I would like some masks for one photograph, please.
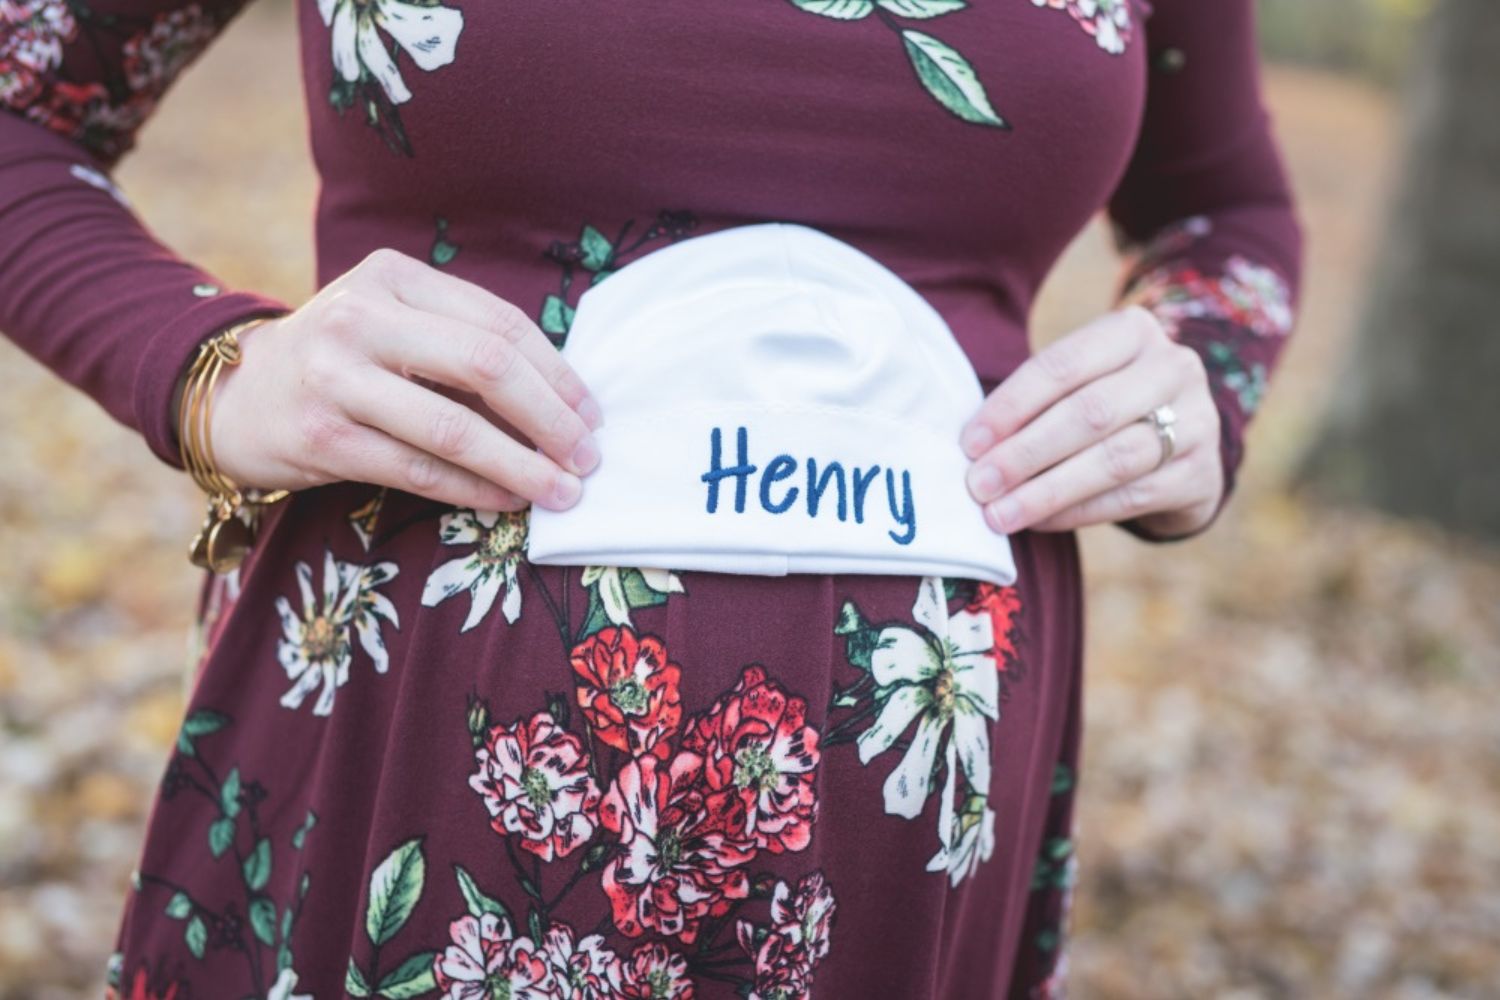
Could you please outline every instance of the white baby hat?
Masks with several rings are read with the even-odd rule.
[[[969,462],[958,444],[961,430],[983,401],[979,379],[943,319],[911,286],[873,258],[841,240],[802,224],[771,222],[732,227],[666,245],[620,268],[581,295],[563,352],[600,404],[605,423],[595,434],[602,457],[576,505],[562,512],[532,506],[528,557],[538,564],[607,565],[774,575],[794,572],[941,575],[1012,584],[1017,574],[1008,537],[990,530],[964,482]]]

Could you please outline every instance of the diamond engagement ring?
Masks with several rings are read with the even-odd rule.
[[[1161,458],[1152,471],[1158,469],[1168,461],[1175,449],[1175,435],[1173,425],[1177,418],[1174,409],[1168,404],[1163,404],[1156,407],[1146,415],[1138,419],[1152,424],[1156,431],[1161,445]]]

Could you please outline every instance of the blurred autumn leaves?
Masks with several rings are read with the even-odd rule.
[[[1108,527],[1084,531],[1088,669],[1078,897],[1069,957],[1076,997],[1482,997],[1500,980],[1500,614],[1500,560],[1431,531],[1389,520],[1303,508],[1278,491],[1288,463],[1315,424],[1351,321],[1390,178],[1393,114],[1388,94],[1314,71],[1280,69],[1268,74],[1269,97],[1309,225],[1308,301],[1252,433],[1241,492],[1213,532],[1185,545],[1148,546]],[[158,465],[136,438],[7,344],[0,343],[0,869],[0,998],[96,996],[153,794],[183,712],[180,681],[199,578],[184,554],[200,510],[190,482]],[[147,221],[169,243],[233,283],[300,300],[311,291],[310,216],[314,183],[307,160],[293,25],[286,5],[252,5],[168,100],[117,177]],[[1039,343],[1107,309],[1117,267],[1102,228],[1093,227],[1069,253],[1034,316]],[[229,95],[260,110],[226,117],[214,111]],[[257,88],[247,94],[237,74],[258,65]]]

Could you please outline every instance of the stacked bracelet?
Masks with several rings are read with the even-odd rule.
[[[212,391],[224,364],[237,365],[240,361],[239,332],[274,318],[265,315],[235,323],[203,342],[188,371],[179,416],[179,443],[183,465],[207,496],[207,510],[204,522],[190,544],[189,557],[194,565],[220,573],[228,573],[240,564],[253,543],[261,509],[290,495],[286,489],[265,493],[240,488],[216,467],[209,435]]]

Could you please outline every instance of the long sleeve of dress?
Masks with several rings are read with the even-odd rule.
[[[201,340],[238,319],[290,311],[290,305],[269,296],[226,288],[215,276],[174,254],[144,225],[110,175],[167,88],[238,12],[244,0],[231,0],[211,6],[147,0],[0,0],[0,305],[0,331],[65,380],[89,395],[117,420],[141,433],[153,454],[172,467],[182,469],[171,410],[176,383]]]
[[[1149,87],[1143,126],[1129,166],[1107,208],[1118,247],[1126,257],[1117,297],[1120,304],[1138,303],[1152,310],[1173,337],[1202,355],[1221,420],[1220,456],[1225,478],[1224,496],[1209,522],[1191,533],[1173,536],[1154,534],[1132,519],[1116,523],[1137,537],[1154,542],[1180,540],[1200,534],[1216,521],[1233,493],[1245,450],[1246,431],[1293,327],[1301,281],[1303,230],[1261,92],[1253,0],[1155,0],[1147,23]]]

